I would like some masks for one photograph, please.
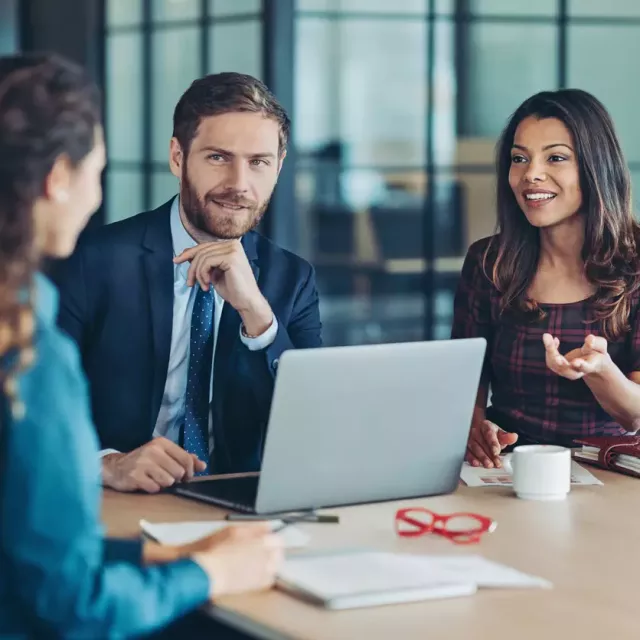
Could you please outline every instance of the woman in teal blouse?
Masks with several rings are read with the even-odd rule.
[[[89,411],[87,390],[75,345],[56,328],[57,294],[52,285],[36,272],[40,256],[69,256],[80,232],[101,202],[100,177],[105,161],[97,91],[78,67],[53,56],[0,58],[0,390],[0,637],[122,638],[154,632],[215,596],[271,586],[282,555],[281,542],[263,527],[240,527],[186,548],[104,539],[100,523],[100,474],[97,442]]]

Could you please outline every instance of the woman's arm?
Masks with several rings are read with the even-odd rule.
[[[75,349],[51,327],[41,332],[36,343],[37,357],[34,366],[20,377],[19,394],[27,409],[24,418],[8,425],[0,517],[3,523],[2,544],[8,578],[15,588],[12,594],[17,606],[52,635],[70,637],[119,638],[147,634],[207,601],[212,585],[205,571],[189,558],[167,563],[169,551],[147,546],[146,559],[155,565],[145,567],[110,554],[103,538],[100,520],[100,472],[97,454],[97,442],[89,412],[86,386]]]
[[[584,380],[603,409],[622,426],[629,431],[637,431],[640,427],[640,372],[631,372],[628,378],[613,361],[608,357],[601,370],[585,375]]]
[[[559,353],[559,340],[548,334],[544,334],[543,338],[547,366],[557,374],[572,380],[583,379],[603,409],[622,426],[629,431],[636,431],[640,426],[640,371],[631,372],[628,378],[613,361],[607,351],[607,341],[603,337],[591,335],[587,337],[582,347],[571,351],[564,356]]]
[[[488,397],[488,383],[481,382],[474,409],[471,429],[468,442],[466,460],[474,466],[483,466],[487,468],[502,467],[500,455],[504,448],[513,444],[517,441],[518,437],[515,433],[506,432],[494,423],[486,420],[486,408]]]
[[[488,398],[488,392],[492,377],[491,358],[493,327],[491,304],[491,285],[482,268],[482,259],[486,241],[479,241],[470,247],[464,263],[454,302],[454,317],[451,338],[463,338],[484,337],[487,341],[487,350],[473,414],[467,450],[466,461],[475,466],[483,465],[488,468],[501,466],[500,453],[504,447],[517,441],[517,435],[505,432],[496,425],[486,420],[486,410]]]

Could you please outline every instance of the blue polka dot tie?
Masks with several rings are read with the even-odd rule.
[[[209,402],[211,379],[214,336],[214,300],[213,287],[207,292],[196,285],[197,289],[191,323],[189,367],[187,379],[183,444],[185,450],[196,455],[202,461],[209,463],[209,439],[208,428],[210,407]],[[203,475],[210,473],[208,469],[196,475]]]

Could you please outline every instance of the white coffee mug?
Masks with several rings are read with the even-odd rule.
[[[571,478],[571,450],[565,447],[550,445],[525,445],[515,447],[509,461],[513,472],[513,487],[516,494],[519,498],[533,500],[561,500],[565,499],[570,490]]]

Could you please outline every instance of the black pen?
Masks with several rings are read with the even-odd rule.
[[[295,522],[308,523],[339,523],[339,516],[327,514],[304,514],[300,515],[294,514],[275,514],[271,516],[264,516],[253,514],[230,513],[225,517],[229,521],[248,522],[282,520],[291,523]]]

